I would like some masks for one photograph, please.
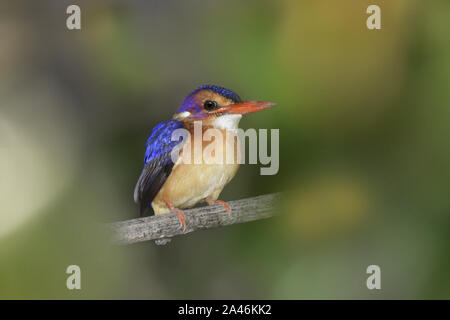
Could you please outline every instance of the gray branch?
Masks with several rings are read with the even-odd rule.
[[[163,214],[118,222],[110,223],[109,226],[113,231],[113,238],[116,243],[127,244],[151,240],[157,240],[156,244],[165,244],[170,238],[202,229],[206,229],[248,222],[272,217],[276,213],[277,209],[276,205],[281,195],[280,193],[275,193],[255,197],[227,202],[232,210],[230,217],[223,206],[219,205],[206,206],[187,210],[183,210],[186,220],[186,230],[183,230],[177,215],[173,213]]]

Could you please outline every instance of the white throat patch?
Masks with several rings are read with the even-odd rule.
[[[226,114],[228,115],[223,115],[218,117],[212,122],[212,126],[215,128],[222,129],[237,129],[238,127],[239,122],[242,117],[242,115],[238,114]]]

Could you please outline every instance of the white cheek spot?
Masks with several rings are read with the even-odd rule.
[[[175,118],[182,119],[189,117],[191,114],[190,112],[186,111],[179,113],[175,116],[177,117]]]
[[[223,115],[218,117],[212,122],[212,126],[219,129],[237,129],[238,127],[239,122],[242,117],[242,115],[238,114],[230,114],[226,115]]]

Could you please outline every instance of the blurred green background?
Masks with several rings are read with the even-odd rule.
[[[236,1],[178,1],[77,1],[1,2],[0,16],[0,298],[116,299],[195,298],[311,299],[450,298],[450,149],[448,145],[450,130],[450,2],[409,0],[373,1]],[[277,107],[242,119],[242,128],[280,128],[280,172],[274,176],[259,176],[259,165],[243,165],[234,180],[225,189],[220,198],[230,200],[283,190],[285,197],[278,218],[194,233],[173,239],[169,245],[161,247],[149,242],[126,246],[111,245],[102,227],[103,223],[138,217],[138,206],[133,203],[133,189],[141,170],[145,142],[154,124],[169,119],[187,93],[204,83],[213,83],[235,90],[243,98],[277,102]],[[380,5],[382,29],[371,31],[366,28],[366,9],[371,3]],[[81,266],[81,290],[66,290],[66,267],[72,264]],[[381,266],[381,290],[366,289],[366,267],[373,264]],[[82,30],[66,30],[67,5],[80,5]]]

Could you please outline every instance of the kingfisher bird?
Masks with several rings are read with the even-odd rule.
[[[239,140],[237,134],[238,125],[243,114],[251,113],[272,107],[274,103],[259,101],[242,101],[235,92],[216,85],[205,85],[196,89],[186,96],[174,115],[170,120],[160,123],[153,128],[146,144],[143,169],[135,187],[134,196],[135,202],[140,204],[140,212],[143,217],[152,211],[156,214],[176,213],[183,228],[187,229],[183,209],[190,208],[204,200],[208,205],[221,204],[231,216],[231,210],[227,203],[218,198],[225,185],[229,183],[235,175],[239,167]],[[195,128],[195,123],[201,123],[201,133],[210,128],[217,130],[225,136],[230,133],[233,139],[224,139],[221,143],[223,148],[217,148],[217,155],[220,159],[224,159],[224,149],[231,153],[234,161],[223,161],[216,163],[206,162],[202,155],[199,163],[194,163],[186,158],[191,156],[191,149],[194,144]],[[185,129],[190,133],[186,139],[173,139],[173,132],[178,129]],[[201,141],[202,148],[206,147],[213,141],[205,141]],[[171,155],[175,148],[176,158]]]

